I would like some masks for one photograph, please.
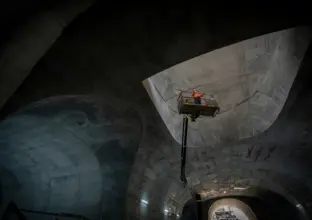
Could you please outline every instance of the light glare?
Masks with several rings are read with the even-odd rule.
[[[142,199],[141,201],[142,203],[147,205],[148,203],[148,201]]]

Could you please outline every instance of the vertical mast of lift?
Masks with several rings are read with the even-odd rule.
[[[187,146],[187,140],[188,122],[188,116],[186,115],[184,115],[183,120],[182,136],[181,153],[181,169],[180,180],[184,183],[184,187],[186,187],[187,183],[187,181],[185,173],[186,156]]]
[[[184,184],[184,188],[186,188],[187,184],[187,181],[185,173],[186,158],[187,146],[187,141],[188,123],[189,117],[186,115],[184,115],[183,118],[182,138],[181,151],[181,170],[180,179],[183,183]],[[197,193],[190,188],[192,197],[195,201],[196,207],[196,218],[197,220],[201,220],[202,218],[202,206],[201,195],[198,193]]]

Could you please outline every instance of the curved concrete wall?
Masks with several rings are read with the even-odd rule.
[[[110,142],[102,148],[110,149],[99,156],[98,163],[103,162],[104,166],[99,169],[106,173],[101,176],[108,180],[102,186],[102,191],[108,194],[102,198],[101,211],[93,213],[95,206],[89,207],[93,214],[100,215],[102,209],[107,219],[113,216],[122,218],[123,213],[130,219],[165,219],[164,208],[176,207],[177,212],[190,195],[183,188],[179,181],[180,155],[179,146],[165,127],[142,85],[141,81],[164,69],[216,48],[289,26],[288,20],[284,20],[288,25],[267,25],[276,20],[269,18],[266,24],[262,15],[258,25],[243,17],[236,22],[224,22],[224,26],[216,26],[215,15],[208,13],[206,7],[200,12],[200,7],[169,11],[165,14],[154,13],[154,8],[150,11],[115,10],[111,13],[103,13],[103,9],[110,10],[104,2],[104,7],[97,6],[74,22],[35,67],[32,72],[7,103],[5,113],[9,113],[29,103],[48,97],[63,94],[97,94],[104,102],[114,106],[113,110],[106,108],[100,109],[107,119],[115,119],[108,123],[90,130],[100,137],[103,125],[122,133],[125,138],[121,146],[136,146],[130,149],[137,154],[124,153],[124,148],[116,147],[116,142]],[[284,194],[294,195],[303,205],[307,206],[310,195],[308,186],[312,183],[309,177],[311,164],[309,148],[311,142],[306,141],[306,147],[301,147],[302,133],[308,124],[304,122],[300,129],[296,129],[296,135],[287,137],[294,141],[290,144],[281,143],[276,139],[249,139],[244,142],[232,143],[215,148],[194,148],[189,151],[187,174],[191,187],[201,189],[208,187],[213,188],[209,183],[216,183],[215,189],[231,188],[235,180],[238,186],[261,185]],[[33,143],[30,132],[22,146],[16,145],[17,141],[3,139],[7,147],[11,141],[15,145],[13,153],[19,154],[19,150],[30,144],[36,146],[41,142]],[[117,158],[121,161],[129,161],[135,157],[134,161],[122,165],[121,170],[106,170],[105,166],[114,167],[111,159]],[[77,197],[72,195],[73,191],[69,191],[65,199],[74,207],[79,208],[79,201],[72,202]],[[139,114],[140,120],[125,117],[132,108]],[[47,133],[52,137],[54,132],[60,139],[65,138],[57,129],[46,129]],[[133,134],[134,143],[129,137],[125,133],[140,131],[138,124],[142,125],[142,134]],[[6,123],[5,129],[13,133],[10,121],[16,116],[12,116]],[[97,179],[99,174],[95,171],[88,181],[92,186],[92,179]],[[79,158],[83,155],[73,153],[75,145],[65,147]],[[24,181],[29,185],[23,173],[19,173],[22,186]],[[307,116],[312,109],[301,103]],[[60,132],[64,129],[62,125],[65,117],[61,117],[59,124]],[[78,146],[87,151],[90,142]],[[147,199],[149,203],[146,207],[142,205],[141,199]],[[17,131],[16,136],[33,129]],[[61,206],[56,207],[67,212],[72,210]],[[217,196],[224,192],[215,190],[213,195]],[[291,119],[287,116],[283,123],[288,124]],[[90,163],[94,164],[94,156],[89,156]],[[79,127],[74,119],[71,127]],[[43,143],[50,142],[43,134]],[[129,179],[119,173],[127,174],[131,172]],[[87,126],[82,131],[90,135]],[[10,157],[9,165],[14,164],[13,157]],[[119,110],[125,110],[124,114],[115,113]],[[87,188],[79,189],[78,191],[88,192]],[[87,204],[97,204],[94,199]],[[282,133],[283,130],[275,129],[276,133]],[[121,182],[111,180],[120,177]],[[47,118],[33,116],[38,120]],[[89,212],[87,206],[86,209],[77,211]],[[45,180],[37,184],[45,185]],[[25,162],[30,161],[26,154]],[[47,166],[39,172],[44,173]],[[87,184],[79,187],[91,187]],[[14,182],[14,175],[9,175]],[[295,117],[292,126],[297,122]],[[54,199],[57,204],[60,200]],[[117,126],[125,124],[130,126]],[[67,133],[70,137],[73,133]],[[77,133],[81,134],[79,128]],[[235,20],[234,15],[231,20]]]
[[[188,146],[213,146],[221,142],[228,142],[253,136],[268,129],[278,116],[285,102],[300,65],[302,59],[309,44],[310,34],[306,28],[294,28],[257,37],[210,52],[174,66],[147,79],[143,83],[163,120],[176,141],[181,142],[182,122],[182,117],[177,114],[177,98],[181,90],[191,92],[194,87],[208,95],[213,94],[220,105],[221,110],[219,115],[214,118],[202,117],[198,119],[196,123],[189,123],[188,140]]]
[[[19,28],[9,40],[1,49],[0,54],[0,109],[20,85],[32,70],[32,69],[51,47],[54,43],[61,35],[64,29],[81,13],[85,12],[92,4],[93,0],[71,1],[65,1],[49,9],[42,11],[38,14],[34,15],[23,25]]]
[[[0,207],[5,209],[8,201],[14,201],[19,208],[45,212],[78,214],[93,219],[99,219],[104,212],[104,217],[109,218],[115,217],[119,219],[123,218],[123,208],[121,203],[127,188],[127,180],[130,173],[130,169],[141,135],[141,124],[137,113],[126,108],[121,110],[102,100],[87,96],[65,96],[47,99],[29,106],[3,121],[0,125],[0,175],[1,191],[3,195],[3,202]],[[34,215],[30,219],[50,219],[50,216]],[[108,118],[106,113],[112,113],[116,116],[110,114]]]

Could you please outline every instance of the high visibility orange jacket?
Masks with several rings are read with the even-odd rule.
[[[204,95],[196,91],[193,91],[193,98],[198,98],[203,96]]]

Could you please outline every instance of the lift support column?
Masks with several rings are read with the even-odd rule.
[[[181,169],[180,180],[184,183],[184,187],[186,187],[187,181],[185,173],[186,156],[187,146],[187,140],[188,122],[188,116],[186,115],[184,115],[183,120],[182,138],[181,151]]]

